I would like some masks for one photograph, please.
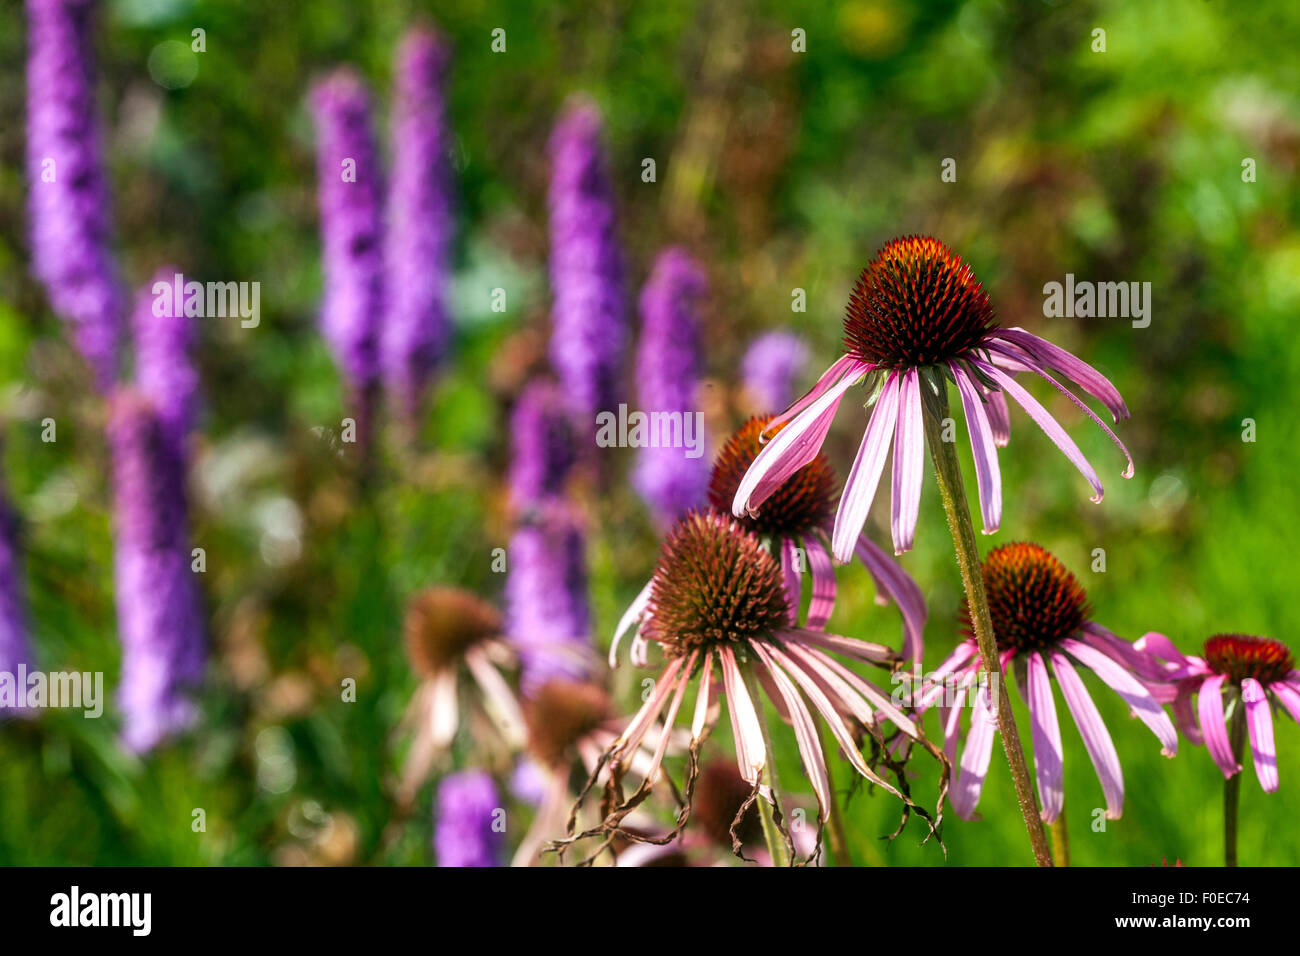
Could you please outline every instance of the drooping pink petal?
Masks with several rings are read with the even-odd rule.
[[[648,767],[642,771],[647,784],[653,784],[672,735],[674,723],[686,689],[690,681],[694,665],[700,652],[695,650],[690,656],[685,666],[675,680],[671,700],[664,718],[662,732]]]
[[[730,712],[737,752],[738,768],[743,778],[752,785],[758,782],[767,760],[766,750],[755,706],[746,688],[732,649],[722,645],[718,650],[725,692]]]
[[[961,366],[954,362],[949,366],[957,385],[962,401],[975,463],[978,489],[985,534],[993,533],[999,530],[1002,511],[1001,478],[993,432],[989,424],[984,405],[976,385]]]
[[[985,389],[984,393],[987,403],[985,408],[990,428],[996,447],[1001,448],[1009,446],[1010,426],[1009,412],[1005,397],[1000,391],[992,391]]]
[[[872,504],[894,432],[899,402],[899,376],[892,372],[883,387],[868,423],[863,439],[841,496],[832,533],[832,552],[838,562],[847,563],[851,558],[854,546],[861,532]]]
[[[1050,342],[1020,328],[1006,328],[997,330],[993,337],[1007,341],[1019,346],[1044,365],[1054,369],[1078,385],[1104,405],[1116,421],[1129,418],[1129,411],[1120,393],[1107,378],[1087,363]]]
[[[833,611],[837,592],[835,575],[830,555],[819,542],[813,539],[806,539],[804,544],[810,567],[813,587],[806,625],[810,629],[820,630],[826,625]]]
[[[1085,686],[1067,658],[1062,653],[1052,652],[1051,662],[1068,707],[1078,728],[1100,781],[1107,804],[1106,818],[1119,819],[1122,813],[1124,790],[1121,767],[1111,737]]]
[[[917,369],[909,369],[902,375],[899,391],[899,401],[894,449],[891,503],[891,524],[896,554],[901,554],[913,548],[923,479],[924,441],[919,375]],[[856,540],[860,527],[852,534]]]
[[[797,623],[802,596],[802,579],[798,557],[798,547],[794,540],[788,537],[781,540],[781,564],[787,604],[787,622],[792,625]]]
[[[1226,778],[1240,771],[1241,767],[1233,755],[1225,720],[1221,690],[1225,677],[1221,675],[1215,675],[1206,679],[1200,686],[1197,704],[1200,728],[1208,751]]]
[[[955,780],[952,785],[950,795],[954,811],[963,819],[971,819],[981,794],[990,762],[996,725],[990,702],[988,684],[982,684],[972,707],[970,728]]]
[[[789,642],[783,650],[786,655],[800,662],[803,667],[849,705],[850,711],[865,725],[870,726],[876,719],[872,706],[879,709],[880,715],[891,721],[913,739],[918,738],[919,732],[913,720],[902,712],[885,693],[839,662],[820,651],[795,642]]]
[[[957,646],[932,674],[928,675],[928,683],[923,689],[920,697],[913,704],[918,711],[923,712],[933,705],[936,698],[945,692],[948,677],[978,656],[978,646],[974,640],[966,640]]]
[[[611,645],[609,653],[609,665],[611,669],[617,668],[617,649],[624,634],[631,628],[634,623],[638,623],[643,615],[651,597],[653,588],[653,577],[642,589],[629,607],[625,610],[618,623]]]
[[[896,653],[887,646],[824,632],[805,629],[793,629],[785,633],[788,639],[820,647],[868,663],[891,666],[897,659]]]
[[[1204,745],[1204,739],[1197,724],[1191,693],[1177,693],[1171,705],[1175,720],[1178,727],[1191,745],[1198,746]]]
[[[785,481],[815,458],[823,443],[839,404],[847,390],[855,384],[854,378],[846,377],[811,404],[777,433],[759,452],[740,482],[732,506],[733,515],[756,514],[762,503]]]
[[[712,675],[713,669],[712,652],[707,652],[705,656],[701,670],[701,681],[697,693],[696,705],[692,722],[691,734],[693,742],[701,740],[708,721],[708,713],[712,704]]]
[[[1128,703],[1134,714],[1150,728],[1162,745],[1162,754],[1169,757],[1177,754],[1177,732],[1165,711],[1142,684],[1111,657],[1092,647],[1071,638],[1065,638],[1059,645],[1077,660],[1092,669],[1094,673]]]
[[[1121,475],[1125,478],[1132,478],[1134,471],[1134,466],[1131,455],[1124,444],[1104,422],[1084,403],[1043,369],[1039,367],[1031,365],[1030,370],[1049,383],[1061,394],[1091,419],[1107,436],[1117,447],[1127,459],[1127,465]],[[996,351],[995,347],[990,351]]]
[[[817,382],[807,393],[790,405],[787,409],[770,420],[764,430],[766,435],[782,424],[791,420],[824,394],[845,375],[855,380],[871,367],[850,355],[844,355],[830,366]]]
[[[440,751],[448,747],[455,736],[458,725],[458,699],[457,676],[452,668],[442,668],[431,680],[432,687],[430,693],[429,726],[432,742],[435,750]]]
[[[505,740],[513,747],[521,747],[526,740],[527,734],[523,716],[515,696],[501,673],[492,665],[481,647],[473,647],[465,651],[464,657],[467,667],[483,694],[486,709],[496,722]]]
[[[1051,824],[1057,820],[1063,805],[1063,750],[1058,719],[1047,668],[1038,651],[1028,654],[1026,699],[1030,715],[1034,758],[1039,797],[1042,804],[1041,816],[1044,822]]]
[[[1245,706],[1245,713],[1255,770],[1262,789],[1267,793],[1277,792],[1279,782],[1273,724],[1268,698],[1263,686],[1254,678],[1243,678],[1241,685],[1241,696]]]
[[[1276,681],[1271,684],[1269,688],[1293,719],[1300,725],[1300,689],[1284,681]]]
[[[904,637],[903,656],[914,661],[921,661],[924,645],[923,634],[928,612],[924,598],[919,587],[911,576],[889,555],[864,534],[859,536],[855,551],[871,575],[878,590],[896,602],[902,616]]]
[[[636,750],[652,723],[658,718],[684,662],[684,658],[678,657],[669,662],[650,694],[616,741],[614,755],[615,761],[621,754]]]
[[[1041,404],[1004,372],[991,364],[972,358],[973,364],[992,379],[1006,392],[1020,404],[1030,416],[1075,466],[1094,489],[1093,502],[1100,502],[1104,495],[1104,489],[1095,471],[1072,440]]]
[[[754,641],[751,645],[769,672],[790,713],[802,762],[818,801],[820,821],[828,818],[831,805],[829,777],[816,726],[803,701],[785,673],[775,664],[769,647],[760,641]],[[836,715],[833,720],[840,721]]]

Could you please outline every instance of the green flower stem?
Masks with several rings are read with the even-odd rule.
[[[980,564],[980,558],[954,442],[944,442],[941,432],[943,421],[948,418],[947,384],[941,376],[922,375],[923,418],[926,436],[935,466],[938,485],[954,543],[978,647],[991,681],[997,686],[996,719],[1037,866],[1052,867],[1052,859],[1037,806],[1031,779],[1001,670]],[[937,379],[937,389],[930,388],[933,380]]]
[[[1064,807],[1062,806],[1061,812],[1056,821],[1048,826],[1051,838],[1052,854],[1055,867],[1070,867],[1070,855],[1068,831]]]
[[[1241,781],[1244,769],[1225,779],[1224,790],[1224,851],[1226,867],[1238,867],[1237,849],[1239,798]],[[1244,705],[1240,696],[1235,699],[1229,729],[1231,750],[1236,764],[1242,765],[1246,726],[1244,716]]]
[[[775,798],[778,791],[775,764],[775,753],[765,714],[764,701],[752,663],[741,667],[745,684],[755,709],[766,749],[765,765],[760,780],[768,787]],[[772,806],[761,797],[756,800],[765,841],[774,867],[790,867],[791,861],[785,840],[776,826]]]

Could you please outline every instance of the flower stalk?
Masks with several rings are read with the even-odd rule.
[[[1226,867],[1238,867],[1237,844],[1240,788],[1243,771],[1239,771],[1225,778],[1224,791],[1224,854]],[[1233,712],[1229,722],[1230,743],[1232,755],[1238,766],[1242,766],[1242,762],[1246,731],[1245,712],[1241,697],[1239,696],[1231,702]]]
[[[941,430],[948,415],[947,385],[942,376],[927,368],[921,390],[925,433],[935,467],[937,481],[953,539],[977,643],[986,668],[1000,660],[985,591],[977,545],[954,442],[943,441]],[[1052,867],[1052,857],[1038,811],[1032,782],[1000,667],[996,673],[990,672],[990,680],[997,685],[996,719],[1037,866]]]

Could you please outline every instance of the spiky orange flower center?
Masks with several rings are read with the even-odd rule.
[[[653,580],[643,631],[648,638],[657,641],[670,656],[686,653],[694,649],[729,643],[743,643],[782,627],[786,624],[787,606],[780,564],[760,543],[757,537],[731,521],[729,517],[711,512],[690,512],[680,520],[666,539]]]
[[[535,758],[548,767],[558,767],[566,764],[574,757],[579,740],[610,718],[613,711],[609,697],[603,689],[589,682],[555,679],[542,684],[525,704],[524,714],[527,727],[529,748]]]
[[[1087,620],[1089,609],[1085,591],[1073,574],[1051,553],[1036,544],[1017,542],[998,547],[989,553],[982,565],[986,593],[993,627],[999,650],[1021,653],[1054,647],[1060,640],[1074,635]],[[966,634],[974,634],[968,610],[963,610]]]
[[[470,592],[451,587],[433,586],[418,593],[410,600],[404,624],[404,633],[408,657],[414,670],[421,675],[428,676],[460,659],[471,646],[501,633],[502,625],[500,614],[494,607]]]
[[[735,520],[745,528],[760,535],[800,536],[825,526],[832,516],[836,484],[834,472],[826,456],[819,453],[814,460],[790,477],[764,502],[758,515],[746,515]],[[721,514],[730,514],[733,500],[742,479],[762,448],[760,436],[774,415],[750,417],[726,442],[716,458],[711,475],[708,493],[711,506]]]
[[[862,360],[893,369],[927,366],[964,355],[969,349],[979,344],[995,326],[994,312],[989,297],[969,266],[937,239],[911,236],[889,241],[863,270],[851,294],[844,321],[846,350]]]
[[[1215,673],[1225,675],[1238,684],[1243,678],[1252,678],[1263,684],[1285,679],[1294,667],[1294,659],[1288,647],[1280,642],[1272,639],[1242,634],[1220,634],[1207,639],[1204,648],[1204,658]]]

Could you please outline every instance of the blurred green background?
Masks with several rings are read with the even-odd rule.
[[[1241,5],[1214,0],[1079,3],[867,0],[809,5],[709,3],[422,3],[381,0],[109,0],[100,17],[100,85],[121,263],[134,286],[167,261],[199,276],[262,282],[262,326],[207,321],[199,354],[207,406],[195,469],[195,542],[207,549],[213,655],[200,728],[142,761],[118,751],[114,711],[98,722],[59,712],[0,725],[0,864],[429,863],[430,791],[406,828],[389,833],[388,787],[401,753],[392,731],[416,684],[402,653],[399,624],[406,595],[437,580],[501,597],[489,555],[509,537],[500,480],[507,460],[506,410],[527,375],[542,364],[547,328],[545,141],[560,102],[580,88],[602,104],[632,282],[638,287],[657,248],[682,241],[706,263],[712,285],[704,321],[714,423],[737,424],[731,394],[743,348],[761,330],[793,326],[812,348],[804,385],[838,354],[843,303],[860,268],[888,237],[919,231],[940,236],[976,268],[1006,325],[1024,325],[1097,365],[1117,383],[1134,414],[1119,430],[1138,464],[1131,482],[1107,439],[1065,403],[1034,387],[1096,465],[1108,488],[1104,504],[1018,410],[1004,463],[1004,530],[983,545],[1030,538],[1055,551],[1088,587],[1096,620],[1129,639],[1159,629],[1189,652],[1215,631],[1262,633],[1296,644],[1297,428],[1290,390],[1300,379],[1300,204],[1292,185],[1300,158],[1300,7],[1282,0]],[[456,357],[437,386],[418,455],[389,455],[369,500],[360,499],[317,431],[338,428],[341,384],[314,325],[321,280],[307,85],[333,64],[356,63],[386,103],[395,40],[420,14],[434,17],[456,46],[449,94],[462,208],[454,292]],[[0,6],[0,390],[5,474],[25,523],[28,584],[38,659],[45,668],[118,671],[101,410],[27,266],[23,138],[25,33],[20,2]],[[1093,832],[1101,791],[1074,725],[1065,718],[1067,816],[1077,865],[1221,864],[1221,776],[1203,749],[1185,745],[1171,761],[1113,693],[1088,676],[1124,764],[1125,816]],[[588,503],[592,600],[600,644],[650,572],[657,543],[640,501],[621,483]],[[1289,866],[1300,858],[1300,727],[1278,720],[1281,792],[1264,796],[1248,763],[1242,790],[1241,862]],[[932,477],[927,478],[916,550],[902,559],[930,600],[926,663],[932,669],[955,643],[960,584]],[[944,833],[950,864],[1027,864],[1031,859],[1003,758],[996,754],[977,823],[949,818]],[[1043,319],[1041,286],[1065,277],[1152,282],[1153,321],[1142,330],[1121,319]],[[896,802],[860,793],[848,805],[855,863],[940,865],[945,858],[915,824],[891,845]],[[864,570],[843,568],[833,631],[896,642],[897,615],[875,607]],[[826,448],[843,477],[866,420],[847,404]],[[811,806],[789,728],[779,728],[783,783]],[[625,666],[612,679],[629,709],[640,674]],[[918,762],[917,795],[932,803],[932,768]],[[358,702],[339,701],[342,676],[358,677]],[[490,312],[489,289],[507,289],[508,312]],[[187,52],[193,28],[206,29],[206,53]],[[808,312],[790,313],[794,287],[808,290]],[[642,158],[656,158],[658,182],[641,182]],[[507,53],[491,52],[490,31],[507,29]],[[58,421],[57,443],[39,440],[44,417]],[[1105,548],[1107,572],[1090,572],[1092,549]],[[940,181],[943,159],[956,159],[957,182]],[[193,809],[206,810],[207,832],[191,831]],[[511,836],[522,833],[526,810],[512,808]],[[806,53],[791,52],[793,29],[806,31]],[[1242,182],[1245,157],[1257,162],[1257,182]],[[1094,28],[1106,30],[1106,52],[1092,52]],[[1245,418],[1257,423],[1257,441],[1242,442]],[[724,727],[710,747],[731,747]]]

